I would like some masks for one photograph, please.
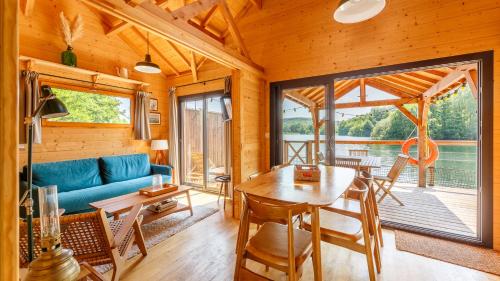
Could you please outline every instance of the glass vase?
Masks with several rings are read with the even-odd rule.
[[[78,66],[77,65],[77,57],[75,53],[72,52],[73,48],[70,46],[68,46],[66,51],[63,51],[61,54],[61,60],[62,64],[74,67]]]
[[[39,199],[40,217],[41,241],[42,245],[42,249],[51,250],[58,247],[60,244],[60,230],[58,201],[57,186],[55,185],[44,187],[40,187],[38,190]]]

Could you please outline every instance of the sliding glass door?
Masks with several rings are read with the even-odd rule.
[[[220,99],[223,93],[211,93],[180,98],[180,130],[181,154],[181,180],[182,184],[189,185],[208,191],[218,191],[215,177],[221,175],[228,174],[227,154],[230,148],[226,144],[226,139],[228,127],[223,118],[222,109]]]

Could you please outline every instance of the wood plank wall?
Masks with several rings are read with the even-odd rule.
[[[239,22],[240,30],[251,56],[256,62],[264,67],[269,81],[275,81],[349,71],[375,67],[490,50],[495,50],[494,75],[494,92],[500,92],[500,45],[500,1],[496,0],[409,0],[387,1],[388,5],[382,13],[373,19],[359,24],[343,25],[333,21],[332,16],[337,1],[313,0],[290,1],[284,0],[266,1],[263,11],[251,13]],[[494,182],[494,247],[500,251],[500,113],[500,99],[494,98]]]
[[[18,140],[18,130],[16,122],[18,113],[18,93],[19,89],[16,77],[18,76],[18,63],[17,59],[18,53],[18,1],[8,0],[0,0],[0,7],[0,107],[0,195],[0,231],[1,235],[0,244],[0,280],[19,280],[18,259],[18,204],[18,184],[17,167],[18,157],[16,151]]]
[[[84,25],[84,36],[75,42],[73,47],[78,59],[78,67],[115,75],[116,66],[129,68],[130,78],[150,83],[147,90],[152,92],[152,98],[159,99],[159,110],[161,114],[161,125],[152,125],[152,139],[167,138],[168,134],[168,86],[167,79],[161,75],[145,75],[132,70],[136,62],[143,59],[116,35],[108,37],[104,35],[103,19],[98,16],[87,6],[78,1],[50,0],[46,1],[37,1],[33,13],[29,16],[20,15],[20,54],[59,63],[61,51],[65,50],[65,44],[59,32],[59,12],[63,11],[71,21],[79,14],[83,17]],[[149,142],[134,140],[132,128],[110,128],[98,127],[94,128],[82,127],[43,127],[43,144],[34,146],[34,154],[33,158],[35,162],[45,162],[120,154],[141,153],[149,153],[153,155],[149,148]],[[25,165],[26,161],[25,150],[20,150],[20,166]],[[128,93],[133,95],[133,90]]]

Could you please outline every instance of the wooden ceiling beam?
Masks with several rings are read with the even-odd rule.
[[[216,9],[217,11],[218,5],[214,5],[208,12],[204,18],[201,22],[200,25],[205,28],[207,25],[211,20],[215,14]]]
[[[400,90],[400,91],[416,96],[420,94],[427,89],[416,89],[413,87],[407,84],[400,81],[395,81],[391,78],[386,76],[378,76],[374,78],[374,80],[378,80],[379,82],[387,85]]]
[[[416,125],[418,124],[418,119],[407,109],[402,105],[396,105],[396,108],[406,117],[413,123]]]
[[[190,20],[204,11],[209,9],[213,7],[223,1],[224,0],[198,0],[194,2],[193,2],[171,12],[172,17],[175,19],[181,19],[185,21]]]
[[[410,77],[412,79],[416,79],[420,81],[422,81],[428,84],[431,84],[428,86],[431,86],[437,82],[438,80],[429,77],[415,72],[411,72],[407,73],[402,73],[401,75]]]
[[[477,70],[473,69],[469,70],[470,71],[465,72],[465,76],[467,81],[467,83],[475,99],[477,99],[479,94],[477,85],[478,77]]]
[[[193,78],[193,82],[197,82],[198,81],[198,77],[196,61],[195,55],[193,51],[191,51],[190,54],[191,70]]]
[[[420,80],[413,78],[409,78],[405,76],[399,74],[395,74],[390,76],[394,79],[396,80],[394,81],[403,81],[403,82],[418,88],[422,90],[425,90],[429,88],[434,83],[425,82],[421,82]]]
[[[180,75],[180,73],[177,69],[163,54],[163,52],[158,49],[155,45],[150,42],[149,43],[149,44],[152,50],[156,52],[158,55],[167,65],[176,75]],[[138,29],[134,27],[133,29],[132,29],[135,34],[145,42],[143,43],[147,43],[148,40],[147,37],[142,34]]]
[[[211,60],[233,69],[243,69],[259,75],[263,75],[263,68],[254,63],[250,60],[225,48],[221,43],[201,32],[185,22],[176,20],[165,10],[147,1],[133,8],[120,0],[104,0],[100,1],[94,0],[82,0],[83,2],[124,21],[130,22],[135,26],[163,38],[183,46],[204,56]]]
[[[316,103],[313,101],[305,97],[296,91],[291,91],[286,93],[286,96],[295,101],[309,108],[310,107],[316,106]]]
[[[422,96],[424,99],[428,99],[436,95],[437,95],[450,86],[461,80],[465,78],[465,74],[468,73],[469,69],[465,68],[458,68],[449,73],[423,93]]]
[[[206,57],[202,57],[201,59],[197,64],[197,68],[198,72],[199,70],[203,64],[207,62],[208,59]]]
[[[253,5],[251,2],[252,1],[247,1],[245,5],[234,17],[234,19],[235,23],[236,23],[244,17],[248,12]],[[222,32],[222,38],[226,38],[229,34],[229,27],[225,27],[227,28]]]
[[[337,89],[333,92],[335,92],[334,98],[335,96],[335,100],[337,100],[344,96],[350,92],[358,86],[359,86],[359,79],[357,80],[352,80],[343,87],[341,89]]]
[[[338,109],[354,108],[361,107],[370,107],[383,106],[387,106],[391,105],[394,106],[401,105],[409,103],[415,103],[418,101],[415,99],[407,98],[404,98],[400,99],[381,100],[375,101],[367,101],[363,104],[359,102],[345,103],[341,103],[335,104],[335,108]]]
[[[168,40],[165,40],[167,43],[181,59],[187,66],[189,68],[191,67],[191,63],[190,62],[182,53],[177,46]]]
[[[414,97],[413,95],[392,87],[385,84],[381,83],[373,78],[368,78],[370,79],[366,79],[365,83],[369,86],[397,97],[403,98]]]
[[[395,93],[398,92],[403,95],[405,95],[408,97],[413,97],[418,96],[423,92],[421,91],[417,91],[411,88],[405,87],[399,84],[394,83],[387,80],[381,79],[379,77],[369,78],[370,81],[378,83],[380,85],[384,85],[389,88],[396,90]]]
[[[360,103],[363,104],[366,102],[366,83],[364,78],[363,78],[361,79],[360,80]]]
[[[263,2],[262,4],[263,0],[250,0],[250,1],[254,6],[260,10],[261,8],[262,10]]]
[[[220,10],[228,26],[230,32],[236,42],[238,47],[241,52],[245,57],[250,58],[249,53],[244,43],[243,39],[234,19],[230,11],[226,1],[222,1],[219,5]]]

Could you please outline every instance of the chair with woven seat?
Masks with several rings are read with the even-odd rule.
[[[365,157],[363,156],[368,156],[369,150],[367,149],[349,149],[348,152],[349,152],[349,156],[360,156]]]
[[[312,236],[310,232],[300,229],[295,228],[293,224],[293,217],[308,211],[307,203],[282,205],[263,198],[252,196],[243,193],[243,211],[238,236],[237,254],[235,270],[234,280],[271,280],[246,268],[246,260],[249,259],[281,271],[287,273],[289,280],[298,280],[302,273],[302,265],[308,258],[312,256]],[[255,234],[248,240],[249,235],[250,215],[254,215],[266,221]],[[277,223],[273,221],[286,221],[286,224]],[[313,260],[313,266],[316,267]]]
[[[108,264],[112,263],[113,267],[112,281],[119,280],[120,275],[123,271],[129,250],[135,240],[143,256],[147,256],[147,251],[141,229],[142,216],[139,215],[143,206],[139,204],[134,207],[125,218],[111,221],[107,218],[104,210],[100,209],[94,212],[64,216],[60,217],[61,237],[61,243],[64,248],[71,249],[76,260],[81,263],[86,262],[93,266]],[[20,265],[25,268],[28,264],[27,227],[25,222],[21,222],[20,227]],[[37,218],[33,223],[33,227],[35,251],[35,257],[39,255],[41,251],[40,238],[40,223]]]
[[[388,195],[396,201],[402,206],[404,205],[391,191],[391,190],[398,179],[401,173],[404,169],[408,162],[409,156],[403,154],[399,154],[395,162],[386,176],[374,176],[374,182],[378,187],[375,193],[377,196],[381,189],[384,192],[378,200],[378,203],[382,202],[383,199]]]
[[[360,178],[354,178],[353,187],[350,191],[351,196],[356,198],[355,200],[345,199],[343,206],[334,204],[320,209],[320,222],[321,240],[345,248],[364,254],[367,261],[369,276],[372,281],[376,279],[374,263],[379,274],[381,269],[380,252],[378,237],[373,230],[370,232],[370,227],[374,225],[373,213],[370,207],[370,199],[368,195],[369,190],[367,185]],[[311,230],[310,217],[304,220],[303,227],[307,230]],[[373,236],[369,233],[374,232]]]
[[[231,176],[229,175],[220,175],[222,176],[217,176],[215,177],[215,181],[219,183],[220,185],[219,195],[218,196],[217,203],[219,203],[219,200],[222,194],[223,194],[224,198],[223,196],[224,203],[223,201],[223,207],[224,211],[226,207],[226,202],[229,195],[229,185],[231,181]]]
[[[350,168],[355,169],[357,174],[359,173],[360,169],[361,159],[357,158],[340,157],[336,157],[335,160],[335,165],[333,165],[339,167]]]

